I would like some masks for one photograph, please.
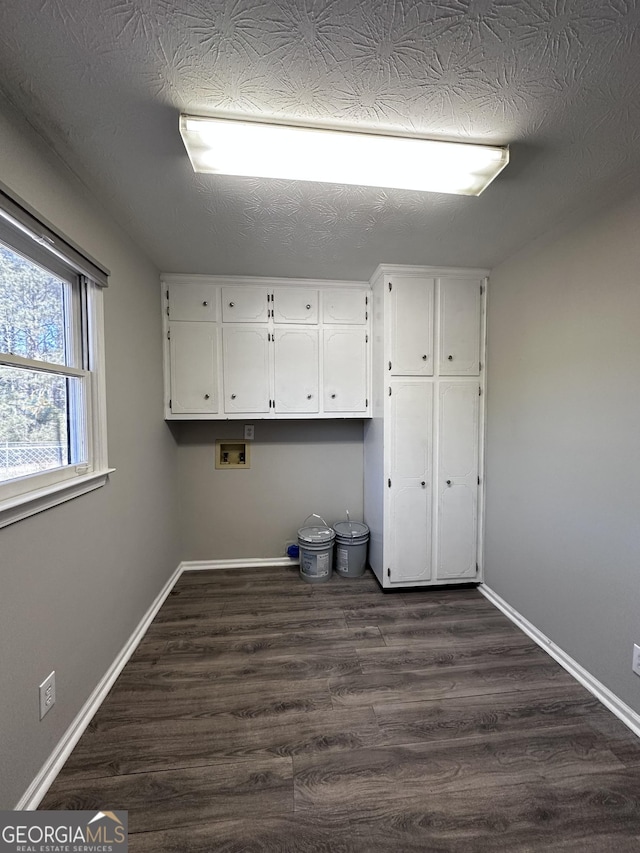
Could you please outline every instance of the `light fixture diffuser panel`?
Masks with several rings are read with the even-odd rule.
[[[415,138],[264,123],[231,119],[198,117],[183,115],[180,122],[180,131],[194,170],[203,173],[310,181],[478,196],[509,162],[508,148],[462,143],[455,143]]]

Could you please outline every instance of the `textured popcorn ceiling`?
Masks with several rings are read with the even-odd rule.
[[[640,127],[640,13],[637,0],[445,0],[418,3],[407,0],[118,0],[3,0],[0,12],[0,88],[100,196],[161,269],[178,272],[367,278],[379,262],[492,266],[532,239],[640,185],[638,131]],[[178,132],[178,113],[223,112],[419,132],[435,137],[512,144],[512,163],[480,198],[193,174]]]

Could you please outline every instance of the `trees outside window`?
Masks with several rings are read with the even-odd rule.
[[[106,423],[102,337],[102,289],[106,284],[106,274],[60,237],[0,193],[0,527],[104,484],[109,470],[106,463]],[[96,278],[84,273],[84,267],[96,270]]]
[[[2,365],[0,369],[0,482],[80,461],[72,458],[70,442],[70,406],[72,395],[68,384],[78,380],[61,375],[41,372],[35,369]],[[0,244],[0,351],[29,360],[64,365],[70,362],[67,343],[69,323],[66,316],[73,302],[72,285],[42,268],[5,245]]]

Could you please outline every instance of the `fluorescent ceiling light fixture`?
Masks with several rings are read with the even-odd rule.
[[[509,162],[509,152],[507,147],[430,140],[421,138],[264,123],[223,118],[210,118],[181,115],[180,131],[195,172],[226,175],[311,181],[468,195],[478,196]]]

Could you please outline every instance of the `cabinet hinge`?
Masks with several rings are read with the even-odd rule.
[[[482,362],[479,362],[479,370],[481,373],[482,369]]]
[[[479,385],[479,396],[483,395],[482,394],[482,389]]]
[[[480,293],[482,296],[484,292],[484,288],[482,284],[480,286]]]
[[[170,314],[170,309],[168,305],[166,308],[166,313],[168,317]]]
[[[388,487],[391,488],[392,484],[391,478],[388,478]]]
[[[170,399],[169,402],[169,408],[173,407],[172,406],[172,399]]]
[[[478,475],[477,480],[477,484],[480,485],[480,478]]]
[[[369,337],[367,333],[365,336],[365,342],[368,343],[369,341]]]
[[[267,293],[267,301],[268,303],[271,299],[271,294]]]
[[[170,340],[170,330],[168,330],[167,333],[167,339]]]
[[[368,319],[368,311],[365,311],[365,321],[369,320]]]
[[[476,573],[480,572],[479,571],[479,565],[480,564],[476,563]]]
[[[166,291],[166,297],[168,301],[169,299],[169,290]]]
[[[388,393],[389,396],[393,395],[392,394],[392,390],[391,386],[389,386]]]
[[[368,296],[365,296],[365,305],[368,305]]]
[[[369,404],[368,398],[366,398],[365,403],[365,407],[368,408]]]
[[[389,292],[393,291],[392,290],[392,283],[393,282],[389,281],[388,286]]]
[[[391,576],[391,570],[389,567],[387,570],[387,575],[389,579]]]
[[[392,369],[392,363],[390,360],[388,363],[388,368],[390,372]]]

